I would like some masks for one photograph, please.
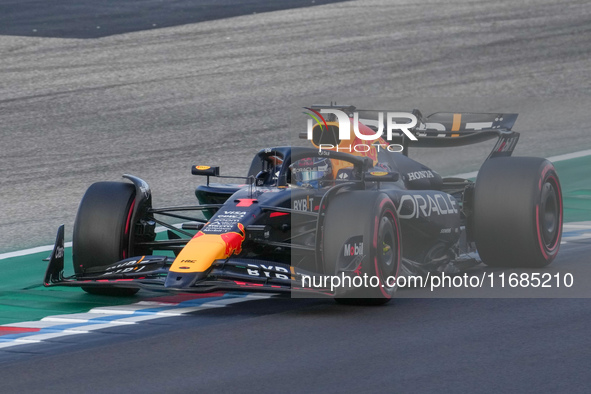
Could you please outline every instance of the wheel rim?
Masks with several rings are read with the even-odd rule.
[[[388,215],[382,217],[379,224],[377,249],[378,262],[380,269],[381,267],[382,279],[384,280],[389,276],[394,276],[397,271],[397,247],[398,249],[396,234],[392,220]]]
[[[547,248],[551,248],[554,246],[559,229],[559,205],[556,188],[551,182],[548,181],[544,183],[542,188],[540,220],[542,237]]]

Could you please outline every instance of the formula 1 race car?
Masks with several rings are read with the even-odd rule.
[[[210,178],[237,178],[219,175],[219,167],[193,165],[191,174],[207,177],[207,183],[196,188],[197,205],[154,209],[148,184],[135,176],[123,175],[130,182],[100,182],[90,185],[80,204],[73,231],[73,276],[64,277],[64,229],[61,225],[44,281],[45,286],[79,286],[91,294],[132,295],[141,288],[188,292],[209,292],[217,289],[327,294],[343,302],[364,300],[375,305],[389,301],[396,289],[396,282],[388,280],[404,274],[457,273],[482,262],[494,267],[544,267],[558,254],[562,227],[562,203],[560,183],[553,165],[543,158],[510,157],[520,135],[512,130],[517,114],[438,113],[425,117],[415,109],[416,124],[410,129],[416,140],[401,132],[379,137],[370,145],[358,135],[375,135],[380,126],[375,120],[364,121],[360,116],[371,116],[371,111],[356,111],[352,106],[312,106],[314,113],[326,108],[347,113],[354,137],[347,140],[338,132],[341,125],[335,117],[316,123],[303,138],[310,137],[313,147],[271,147],[258,151],[242,184],[210,184]],[[442,178],[437,172],[408,157],[410,147],[447,147],[471,144],[495,138],[499,139],[475,179]],[[376,285],[359,287],[348,285],[335,289],[315,284],[314,279],[334,275],[350,278],[368,276],[375,279]],[[167,227],[166,239],[157,239],[156,225]],[[180,227],[163,221],[162,216],[184,221]]]

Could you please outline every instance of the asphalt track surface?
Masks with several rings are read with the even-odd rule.
[[[134,173],[151,183],[157,204],[192,203],[196,181],[187,172],[191,163],[221,165],[223,173],[243,173],[254,152],[264,146],[290,143],[301,105],[332,100],[388,109],[420,108],[429,111],[508,111],[521,113],[515,129],[523,132],[516,155],[547,156],[591,148],[590,123],[591,7],[588,2],[521,1],[469,2],[352,1],[192,23],[180,20],[169,27],[82,39],[26,34],[0,36],[0,160],[1,198],[0,251],[52,243],[58,224],[71,226],[82,192],[95,180],[117,180],[122,173]],[[587,392],[591,381],[587,369],[591,357],[588,331],[591,309],[588,299],[410,299],[400,299],[382,308],[346,308],[325,300],[261,300],[210,313],[207,319],[186,317],[146,331],[90,338],[74,346],[18,353],[0,367],[3,392],[83,391],[87,392],[290,391],[366,392],[371,391],[558,391]],[[488,147],[473,147],[455,152],[418,152],[418,156],[443,173],[476,170]],[[588,263],[590,245],[582,243],[565,247],[557,262],[577,267]],[[54,20],[47,10],[47,26]]]

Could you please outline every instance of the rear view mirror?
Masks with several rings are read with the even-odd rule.
[[[219,174],[219,166],[208,166],[194,165],[196,166],[192,166],[192,170],[191,171],[193,175],[208,176],[218,176]]]

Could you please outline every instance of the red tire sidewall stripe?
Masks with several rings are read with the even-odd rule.
[[[541,192],[542,185],[546,183],[546,181],[551,180],[553,186],[557,192],[559,205],[558,218],[558,230],[555,243],[547,249],[541,233],[540,220],[540,204],[536,204],[536,224],[538,243],[541,252],[545,259],[547,259],[556,255],[559,249],[562,229],[563,213],[563,204],[560,186],[556,177],[552,173],[548,177],[540,179],[539,186]],[[548,165],[541,175],[545,175],[548,170],[554,168]]]
[[[130,228],[130,224],[135,205],[135,199],[134,199],[131,204],[130,208],[128,212],[125,229],[124,235],[128,238]],[[124,249],[122,252],[123,259],[127,258],[126,257],[127,251]]]
[[[384,290],[387,284],[383,281],[388,278],[382,278],[382,272],[379,266],[377,256],[377,242],[379,227],[379,216],[376,214],[374,228],[373,244],[375,252],[374,259],[375,270],[376,274],[380,280],[380,291],[384,297],[391,298],[392,296]],[[389,214],[393,221],[395,225],[396,230],[397,246],[397,264],[395,277],[397,277],[401,261],[401,255],[400,232],[398,221],[397,217],[393,211],[388,208],[383,214]],[[378,213],[380,213],[382,208],[390,199],[383,199],[379,205],[378,209]]]

